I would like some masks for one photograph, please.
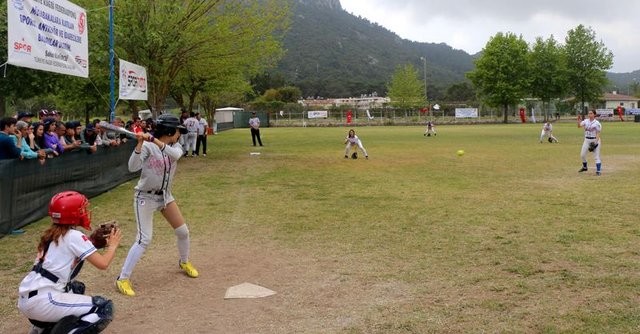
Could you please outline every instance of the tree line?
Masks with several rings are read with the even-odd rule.
[[[490,38],[479,56],[475,61],[475,68],[466,74],[473,86],[463,83],[450,86],[446,94],[451,98],[462,98],[453,101],[470,101],[474,95],[483,103],[491,107],[499,107],[503,109],[505,124],[508,119],[508,109],[526,98],[538,98],[548,107],[552,100],[571,96],[580,102],[580,112],[585,113],[585,103],[598,103],[608,82],[606,71],[612,67],[613,55],[602,42],[597,40],[595,32],[590,28],[580,25],[568,32],[565,43],[561,45],[552,35],[546,39],[539,37],[530,47],[521,37],[511,33],[498,33]],[[392,106],[399,108],[421,108],[429,104],[430,99],[419,76],[419,71],[410,63],[398,67],[390,82],[388,92]]]
[[[156,114],[169,108],[167,101],[175,101],[177,107],[190,111],[197,105],[202,106],[210,116],[218,106],[238,104],[256,97],[251,85],[251,78],[275,66],[283,54],[282,41],[290,23],[290,0],[233,1],[229,0],[213,0],[209,1],[189,0],[176,1],[139,0],[135,1],[117,1],[114,10],[114,57],[144,66],[147,72],[149,100],[120,102],[116,108],[134,113],[139,109],[150,109]],[[3,67],[4,77],[0,78],[0,114],[7,114],[7,105],[14,110],[35,110],[45,107],[54,107],[74,117],[109,116],[109,62],[109,1],[76,0],[75,3],[87,11],[89,29],[90,79],[79,78],[11,66]],[[0,24],[0,45],[7,45],[6,6],[0,6],[0,17],[6,21]],[[7,59],[6,49],[0,49],[0,57]]]

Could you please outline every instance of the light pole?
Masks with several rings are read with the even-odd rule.
[[[426,57],[420,57],[420,58],[423,62],[424,81],[424,85],[425,85],[424,89],[425,95],[425,103],[427,103],[427,80],[426,63]]]

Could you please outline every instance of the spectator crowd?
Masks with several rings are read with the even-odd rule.
[[[66,152],[85,151],[90,154],[96,152],[100,147],[104,148],[118,146],[128,141],[126,135],[105,129],[100,126],[101,119],[95,119],[83,126],[81,122],[76,120],[62,121],[62,111],[43,109],[39,112],[37,120],[32,112],[20,112],[14,117],[5,117],[0,119],[0,160],[9,159],[37,159],[43,165],[47,160],[61,156]],[[207,124],[205,120],[201,118],[199,113],[187,113],[183,111],[180,123],[186,122],[189,133],[180,138],[185,156],[199,156],[200,147],[202,147],[203,155],[206,156],[206,144]],[[117,116],[111,124],[119,127],[123,127],[133,132],[153,133],[155,124],[152,117],[144,120],[137,116],[126,122]]]

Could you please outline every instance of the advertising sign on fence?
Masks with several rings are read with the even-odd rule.
[[[119,88],[119,98],[125,100],[147,100],[147,76],[145,68],[136,64],[125,61],[121,59],[119,61],[120,70],[119,81],[120,90]]]
[[[455,117],[458,118],[478,118],[478,109],[476,108],[456,108],[455,111]]]
[[[320,110],[318,111],[308,111],[307,114],[309,119],[316,118],[327,118],[328,116],[328,111],[324,110]]]
[[[596,109],[596,114],[599,119],[612,119],[613,117],[614,112],[613,109]]]
[[[70,2],[63,0],[9,0],[7,4],[7,30],[8,56],[7,63],[18,66],[87,78],[89,74],[88,41],[87,16],[84,9]]]

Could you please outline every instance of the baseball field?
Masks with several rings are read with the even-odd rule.
[[[640,123],[602,122],[602,176],[596,176],[592,155],[588,155],[589,172],[578,173],[583,133],[572,120],[553,124],[558,143],[538,142],[542,124],[476,125],[437,125],[437,136],[423,137],[424,127],[356,127],[356,131],[369,155],[369,159],[344,159],[344,141],[348,128],[262,128],[264,147],[253,148],[248,129],[231,130],[209,137],[208,157],[181,158],[173,191],[191,232],[191,259],[201,274],[195,280],[180,273],[174,234],[161,215],[156,215],[153,242],[132,275],[136,297],[120,296],[113,284],[135,234],[132,199],[133,180],[91,200],[93,224],[116,218],[125,233],[112,267],[102,272],[87,264],[78,278],[87,285],[87,293],[114,299],[117,316],[104,333],[640,333],[640,145]],[[44,219],[25,228],[25,233],[0,238],[0,333],[26,333],[30,324],[16,309],[18,283],[31,268],[40,234],[50,223]],[[276,295],[258,299],[223,299],[226,289],[246,281],[277,291]]]

